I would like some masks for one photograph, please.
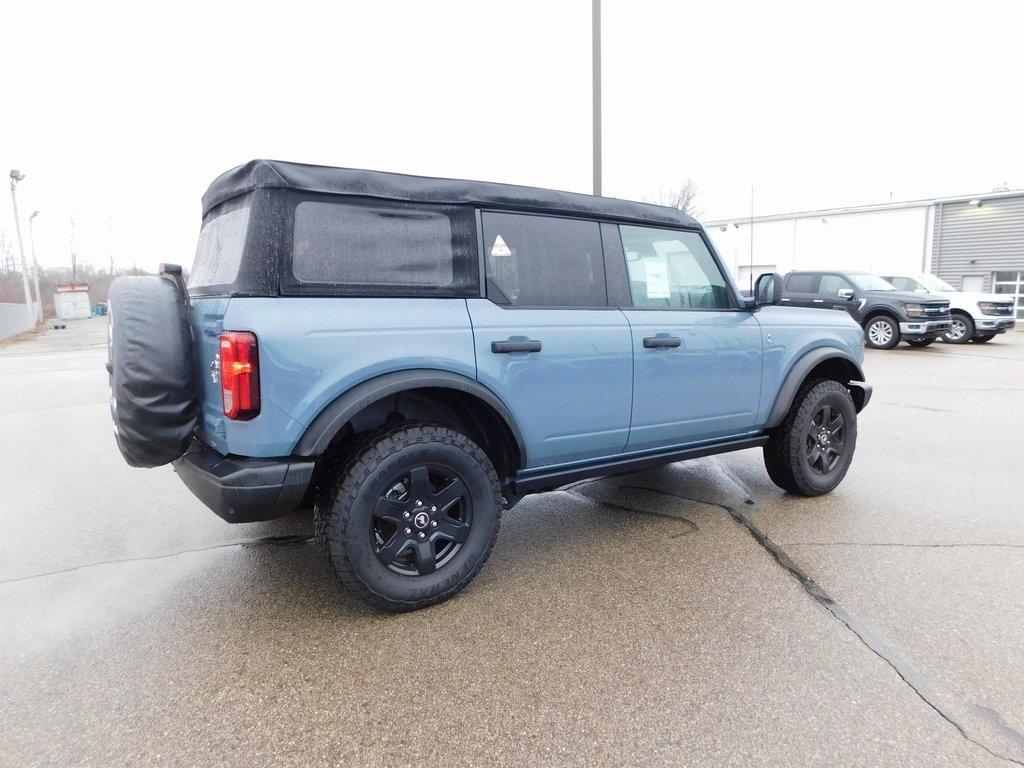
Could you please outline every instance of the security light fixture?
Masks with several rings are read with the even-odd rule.
[[[12,169],[9,174],[11,179],[15,182],[19,182],[25,178],[25,174],[18,170]]]

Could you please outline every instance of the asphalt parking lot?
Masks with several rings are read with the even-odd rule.
[[[787,496],[770,483],[755,450],[575,486],[527,499],[505,516],[497,547],[477,580],[455,599],[425,611],[397,616],[377,614],[340,591],[308,540],[312,523],[305,515],[248,527],[224,524],[191,496],[169,468],[141,471],[124,465],[114,445],[106,402],[105,323],[97,318],[0,350],[0,765],[708,765],[913,765],[998,766],[1024,763],[1024,533],[1021,501],[1024,448],[1024,333],[1010,333],[986,345],[869,351],[865,367],[876,394],[861,418],[859,443],[850,474],[835,493],[814,500]]]

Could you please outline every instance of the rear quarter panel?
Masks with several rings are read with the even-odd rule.
[[[289,455],[307,427],[323,408],[350,388],[378,375],[415,368],[444,370],[475,378],[476,368],[472,329],[465,299],[399,299],[315,297],[284,297],[276,298],[233,298],[222,321],[225,330],[251,330],[258,338],[260,366],[261,414],[250,422],[225,422],[229,452],[256,458]]]
[[[844,311],[778,306],[761,307],[756,316],[761,326],[764,345],[764,364],[762,370],[762,393],[757,421],[759,429],[766,423],[778,393],[786,377],[798,360],[809,352],[820,347],[835,348],[845,353],[861,366],[864,358],[863,329]]]

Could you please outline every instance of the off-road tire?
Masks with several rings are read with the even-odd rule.
[[[943,339],[946,343],[961,344],[966,344],[970,342],[975,331],[975,326],[972,318],[965,314],[957,312],[952,314],[951,322],[963,324],[964,332],[958,337],[952,337],[948,334],[953,330],[952,323],[950,330],[943,335]]]
[[[864,336],[866,345],[870,348],[877,349],[891,349],[897,346],[901,339],[899,327],[899,323],[895,319],[888,315],[876,315],[870,319],[864,327]],[[888,340],[884,342],[880,342],[872,340],[872,327],[880,323],[886,323],[889,327],[889,332]]]
[[[806,496],[817,496],[830,492],[842,481],[850,466],[856,444],[857,430],[855,405],[847,387],[835,380],[819,380],[806,383],[798,393],[785,420],[773,431],[769,440],[763,448],[764,461],[770,478],[779,487],[791,493]],[[824,476],[811,469],[806,453],[806,443],[812,420],[819,409],[826,404],[837,407],[845,419],[845,443],[842,456],[832,471]]]
[[[972,341],[976,343],[986,343],[994,338],[996,334],[984,334],[973,337]]]
[[[330,568],[350,593],[374,607],[395,612],[424,608],[450,598],[470,583],[488,558],[499,531],[502,500],[499,482],[492,464],[482,449],[463,434],[439,425],[406,421],[388,424],[359,436],[346,447],[348,459],[340,464],[334,481],[326,481],[314,505],[315,536]],[[382,490],[402,468],[417,462],[442,462],[453,467],[462,479],[472,503],[472,524],[466,541],[452,559],[432,573],[425,575],[402,575],[392,572],[375,556],[370,534],[372,507]]]

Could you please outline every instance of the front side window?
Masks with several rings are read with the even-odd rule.
[[[916,281],[907,277],[895,276],[891,276],[886,278],[894,287],[901,291],[908,291],[912,292],[916,290],[922,289]]]
[[[845,279],[837,275],[823,275],[820,280],[819,292],[835,298],[839,298],[839,291],[842,289],[852,290],[853,286]]]
[[[237,278],[243,254],[250,215],[250,207],[244,206],[208,219],[203,225],[201,230],[195,258],[188,282],[188,288],[199,288],[233,284]]]
[[[622,225],[620,230],[625,256],[633,306],[647,308],[703,309],[731,309],[728,284],[700,235],[692,232]]]
[[[600,228],[597,222],[555,217],[488,212],[482,214],[488,298],[497,303],[528,307],[591,307],[608,305]]]
[[[402,286],[450,289],[454,281],[452,228],[449,216],[439,211],[378,203],[346,203],[303,201],[295,207],[292,250],[292,272],[299,282],[348,286]]]

